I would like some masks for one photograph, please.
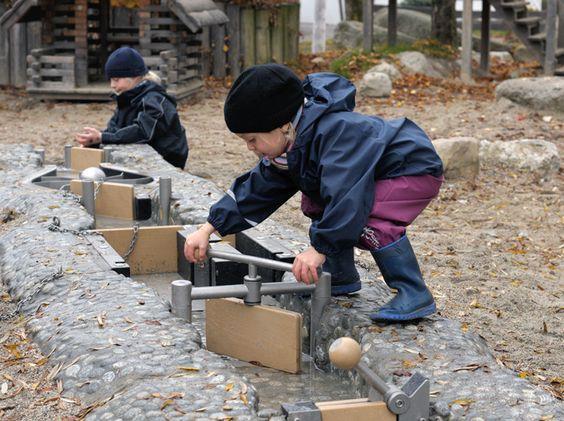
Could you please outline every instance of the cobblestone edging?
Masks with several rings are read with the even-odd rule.
[[[92,228],[92,218],[71,199],[65,198],[58,192],[23,184],[21,180],[32,171],[37,171],[39,161],[32,163],[34,155],[29,148],[11,148],[10,156],[0,162],[0,175],[5,180],[0,187],[0,197],[5,198],[0,206],[0,213],[8,209],[20,214],[24,224],[0,236],[0,276],[11,294],[18,301],[25,297],[46,277],[62,268],[64,276],[46,284],[21,310],[29,320],[28,327],[44,353],[49,355],[64,389],[63,396],[79,398],[91,412],[89,419],[160,419],[182,417],[200,420],[237,418],[243,420],[256,419],[257,396],[255,390],[218,356],[202,349],[200,336],[194,327],[172,316],[151,289],[109,270],[105,270],[97,253],[84,238],[70,233],[52,232],[47,228],[53,216],[60,217],[62,227],[75,230]],[[6,157],[4,147],[0,147],[0,156]]]
[[[53,353],[50,359],[61,366],[59,376],[63,381],[65,392],[95,406],[90,416],[94,419],[137,419],[141,416],[154,419],[163,414],[188,418],[217,419],[228,416],[244,419],[256,418],[257,397],[254,390],[217,356],[201,349],[199,335],[191,326],[171,317],[150,289],[110,271],[101,271],[95,252],[82,238],[74,235],[49,232],[46,228],[52,216],[62,216],[63,226],[74,229],[89,228],[92,219],[72,201],[63,199],[60,193],[19,185],[23,173],[38,167],[30,149],[18,148],[8,160],[0,159],[0,173],[6,181],[0,184],[0,197],[12,197],[9,201],[0,205],[0,212],[9,208],[26,215],[26,224],[0,237],[0,275],[15,298],[20,299],[39,281],[61,265],[67,274],[46,287],[23,311],[28,316],[33,316],[29,325],[43,351]],[[338,299],[325,312],[315,355],[319,365],[327,365],[326,349],[333,340],[344,335],[353,336],[362,344],[365,362],[389,381],[402,384],[409,373],[417,370],[431,378],[432,399],[435,414],[453,419],[538,419],[543,416],[564,417],[563,405],[546,392],[497,364],[484,341],[474,334],[463,332],[457,322],[437,317],[419,323],[381,327],[373,325],[367,315],[389,298],[389,291],[382,283],[371,281],[367,273],[360,268],[364,288],[362,294],[346,299]],[[173,221],[182,225],[205,222],[209,206],[223,194],[213,183],[169,167],[150,147],[135,145],[117,149],[112,156],[113,162],[151,175],[172,177],[173,196],[177,198],[172,214]],[[306,236],[267,220],[257,228],[261,233],[280,239],[284,246],[295,251],[308,242]],[[303,313],[308,318],[308,301],[295,297],[282,297],[282,305]],[[152,196],[155,210],[157,189],[155,184],[144,187]],[[7,156],[0,146],[0,156]],[[359,378],[353,378],[360,388]]]

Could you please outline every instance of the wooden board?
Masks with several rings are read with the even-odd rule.
[[[215,299],[206,301],[206,342],[208,350],[216,353],[230,356],[244,361],[255,362],[268,367],[291,373],[296,373],[300,372],[301,350],[301,336],[302,316],[297,313],[275,308],[263,306],[246,306],[241,299]]]
[[[73,147],[71,151],[71,167],[73,170],[80,171],[90,167],[98,167],[101,162],[103,162],[104,151],[100,149],[94,149],[77,147]]]
[[[144,274],[177,272],[177,232],[182,230],[183,226],[160,226],[156,227],[140,227],[134,249],[126,262],[130,265],[131,275]],[[106,229],[98,230],[119,255],[123,257],[127,252],[131,243],[133,232],[133,228],[119,228],[117,229]]]
[[[346,419],[348,421],[394,421],[397,419],[395,414],[391,413],[383,401],[371,402],[366,399],[354,399],[350,400],[321,402],[314,403],[319,409],[321,413],[321,417],[322,421],[341,421]]]
[[[134,195],[134,186],[108,182],[104,182],[101,186],[96,197],[95,206],[95,211],[96,215],[132,220],[135,218],[134,205],[135,196]],[[72,180],[70,184],[70,191],[75,194],[82,195],[82,182],[79,180]]]

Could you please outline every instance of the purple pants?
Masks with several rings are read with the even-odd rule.
[[[376,180],[375,185],[375,196],[372,208],[357,247],[369,250],[376,250],[401,238],[405,234],[406,229],[425,208],[438,194],[443,180],[443,176],[437,177],[430,175],[422,175],[420,176],[404,176],[383,180]],[[324,210],[303,193],[301,207],[304,214],[311,218],[320,217]]]

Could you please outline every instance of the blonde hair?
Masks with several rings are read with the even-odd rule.
[[[148,71],[143,77],[143,80],[148,80],[160,85],[162,82],[162,81],[159,75],[152,71]]]

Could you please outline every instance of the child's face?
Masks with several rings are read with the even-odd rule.
[[[249,150],[255,153],[260,158],[265,157],[271,159],[278,157],[286,152],[288,141],[281,128],[277,128],[270,132],[248,133],[237,134],[237,136],[245,141]]]
[[[110,86],[113,91],[118,95],[135,87],[139,82],[141,78],[137,77],[136,78],[126,77],[121,78],[110,78]]]

